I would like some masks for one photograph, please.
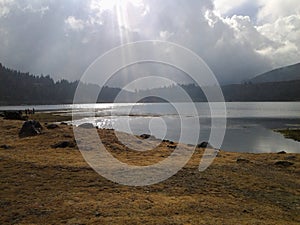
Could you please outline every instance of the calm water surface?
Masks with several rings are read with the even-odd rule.
[[[71,114],[72,108],[74,114],[84,118],[72,122],[76,125],[86,122],[91,122],[100,127],[105,128],[114,128],[121,131],[130,132],[130,130],[135,134],[150,133],[158,138],[178,141],[181,131],[187,134],[182,142],[187,143],[191,143],[196,129],[195,117],[200,124],[200,134],[198,140],[199,143],[208,139],[211,129],[211,113],[208,103],[195,103],[197,115],[192,112],[192,107],[191,103],[176,103],[175,106],[167,103],[135,104],[114,104],[92,104],[70,105],[42,105],[30,106],[30,108],[46,111],[54,111]],[[225,137],[221,148],[227,151],[244,152],[277,152],[282,150],[300,153],[300,143],[289,139],[285,139],[281,134],[273,131],[274,129],[287,128],[300,128],[300,102],[236,102],[232,103],[226,103],[226,114],[225,116],[222,112],[220,103],[214,103],[215,113],[215,117],[220,118],[226,116],[227,121]],[[0,110],[24,110],[27,106],[10,106],[8,107],[0,107]],[[180,109],[180,114],[179,116],[175,108]],[[221,123],[214,126],[223,126]]]

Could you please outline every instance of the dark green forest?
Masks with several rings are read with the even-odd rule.
[[[0,105],[16,105],[39,104],[65,104],[72,103],[75,91],[80,81],[71,82],[63,79],[56,82],[48,75],[46,76],[38,76],[10,69],[5,67],[0,62]],[[91,102],[90,96],[93,96],[100,91],[100,86],[93,84],[81,84],[81,87],[84,88],[85,96],[82,96],[82,102]],[[112,102],[120,89],[114,88],[104,87],[101,92],[101,98],[98,99],[99,102]]]
[[[49,75],[45,76],[38,76],[6,68],[0,62],[0,105],[19,105],[42,104],[66,104],[73,103],[73,96],[80,81],[75,81],[71,82],[66,80],[54,81]],[[273,82],[269,82],[254,84],[250,82],[243,84],[237,84],[222,86],[223,93],[226,101],[300,101],[300,80],[292,80],[294,81]],[[180,95],[176,95],[178,88],[183,88],[189,95],[194,102],[206,102],[205,96],[200,88],[193,84],[186,85],[173,86],[148,90],[144,90],[136,92],[125,92],[119,102],[136,102],[141,95],[146,96],[155,96],[159,94],[162,96],[168,96],[169,100],[176,102],[184,101]],[[93,103],[91,96],[95,96],[100,92],[97,102],[114,102],[114,99],[121,90],[120,88],[105,87],[101,89],[98,85],[92,84],[86,84],[80,83],[80,87],[83,88],[84,96],[81,96],[81,103]],[[149,97],[141,101],[148,102],[158,102],[163,100],[155,97]],[[210,87],[212,92],[214,87]]]

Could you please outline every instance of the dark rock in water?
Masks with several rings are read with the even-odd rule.
[[[91,123],[84,123],[82,124],[81,124],[77,127],[88,129],[94,128],[94,125]]]
[[[251,162],[247,159],[243,158],[239,158],[235,161],[238,163],[248,163]]]
[[[50,146],[53,148],[64,148],[68,147],[72,148],[76,146],[75,145],[73,142],[67,141],[64,141],[57,143],[53,145]]]
[[[1,145],[0,148],[8,150],[8,149],[12,149],[14,147],[7,145]]]
[[[46,126],[48,130],[49,129],[55,129],[60,127],[56,124],[50,124]]]
[[[203,142],[197,145],[198,148],[212,148],[212,147],[209,143],[205,141],[206,142]]]
[[[34,136],[40,134],[42,130],[42,128],[41,124],[37,121],[33,120],[25,121],[19,133],[19,137],[21,138],[25,137]]]
[[[59,124],[64,125],[69,125],[65,122],[62,122]]]
[[[276,154],[286,154],[286,152],[285,151],[281,151]]]
[[[5,111],[3,112],[4,116],[4,119],[15,120],[25,120],[29,117],[23,116],[22,115],[22,111]]]
[[[294,163],[293,162],[285,161],[279,161],[275,162],[276,167],[277,166],[288,167],[294,165]]]
[[[170,144],[174,144],[174,142],[173,141],[169,141]]]

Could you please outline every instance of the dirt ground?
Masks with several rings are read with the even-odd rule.
[[[0,118],[0,224],[282,224],[300,224],[300,154],[265,154],[233,153],[220,151],[211,166],[203,172],[198,171],[199,162],[204,150],[198,147],[187,165],[174,176],[160,183],[149,186],[139,187],[133,187],[117,184],[102,177],[91,168],[83,158],[75,143],[72,126],[66,125],[60,125],[55,129],[46,129],[43,121],[43,133],[37,136],[22,138],[17,137],[23,121],[5,120]],[[113,130],[98,130],[101,140],[114,156],[124,162],[135,165],[148,165],[159,161],[171,154],[176,143],[162,142],[158,147],[151,151],[141,152],[132,151],[118,141]],[[61,141],[67,141],[76,145],[64,148],[54,148],[50,146]],[[127,140],[131,140],[129,135],[121,133]],[[187,149],[191,146],[182,146]]]

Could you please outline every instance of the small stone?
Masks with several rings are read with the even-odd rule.
[[[285,160],[296,160],[297,157],[293,155],[285,157]]]
[[[212,146],[207,142],[205,141],[197,145],[198,148],[212,148]]]
[[[285,151],[281,151],[276,154],[286,154],[286,152]]]
[[[139,136],[143,139],[148,139],[152,136],[148,134],[143,134]]]
[[[245,209],[241,212],[245,213],[249,213],[249,211]]]
[[[6,145],[1,145],[0,148],[8,150],[6,149],[12,149],[12,146]]]
[[[175,145],[167,145],[168,148],[174,149],[178,146]]]
[[[64,148],[68,147],[72,148],[76,146],[75,145],[73,142],[66,141],[62,141],[62,142],[57,143],[53,145],[50,146],[53,148]]]
[[[294,163],[293,162],[285,161],[279,161],[275,162],[275,164],[276,166],[287,167],[294,165]]]
[[[98,217],[102,216],[101,215],[101,213],[99,212],[95,212],[95,216]]]
[[[72,138],[72,136],[67,134],[62,135],[66,138]]]
[[[243,158],[239,158],[235,161],[238,163],[248,163],[251,162],[247,159]]]
[[[60,127],[56,124],[50,124],[45,127],[48,129],[55,129]]]

